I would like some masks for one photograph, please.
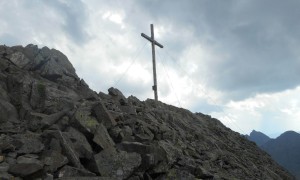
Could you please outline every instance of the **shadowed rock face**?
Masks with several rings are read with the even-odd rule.
[[[0,128],[0,178],[8,179],[14,176],[26,179],[44,178],[77,179],[145,179],[149,180],[154,179],[294,179],[291,175],[272,160],[270,156],[263,152],[254,144],[239,134],[228,129],[217,120],[201,113],[194,114],[187,110],[151,100],[140,101],[133,96],[126,98],[119,89],[109,88],[109,94],[95,92],[89,89],[85,82],[79,79],[67,58],[57,50],[51,50],[46,47],[40,49],[32,44],[25,47],[18,46],[12,47],[0,46],[0,105],[1,109]]]

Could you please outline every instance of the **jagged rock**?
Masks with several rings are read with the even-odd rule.
[[[3,180],[10,180],[14,178],[14,177],[6,172],[0,172],[0,179]]]
[[[126,179],[141,163],[141,157],[139,154],[135,153],[127,153],[123,151],[117,152],[109,150],[104,150],[94,156],[100,173],[103,176],[113,177],[117,178]]]
[[[109,130],[109,134],[111,138],[112,137],[113,140],[117,143],[121,142],[124,136],[122,132],[122,129],[120,127],[116,126],[112,128]]]
[[[129,126],[126,125],[122,127],[122,132],[121,130],[122,136],[122,141],[133,141],[134,139],[135,138],[131,135],[133,135],[133,131],[132,130]]]
[[[74,178],[82,176],[84,177],[88,177],[90,178],[96,176],[95,174],[88,171],[84,169],[76,168],[66,165],[67,166],[65,166],[61,169],[59,170],[58,174],[58,178],[69,177],[76,177]]]
[[[37,46],[35,45],[30,44],[23,49],[24,48],[15,48],[22,51],[17,51],[10,56],[10,60],[19,67],[23,69],[34,71],[38,71],[42,76],[50,80],[57,80],[55,79],[60,78],[63,76],[69,76],[75,78],[73,79],[78,79],[78,78],[72,65],[68,60],[67,57],[60,52],[54,49],[50,50],[49,48],[45,47],[40,50],[39,50]]]
[[[0,172],[7,172],[9,168],[9,164],[5,162],[1,162],[3,163],[0,163]]]
[[[96,105],[93,107],[93,111],[97,118],[100,123],[104,123],[103,124],[107,129],[109,129],[117,124],[111,115],[107,110],[102,101],[100,102]]]
[[[63,166],[68,163],[68,159],[59,152],[51,150],[47,150],[49,151],[43,151],[41,158],[43,162],[45,165],[44,169],[49,172],[53,173],[54,172],[59,168]]]
[[[115,88],[112,87],[108,89],[109,95],[110,95],[114,98],[119,101],[120,105],[127,105],[128,103],[128,101],[125,97],[122,92]]]
[[[19,164],[15,164],[10,166],[8,171],[9,173],[14,175],[16,176],[25,177],[33,174],[38,172],[38,171],[42,170],[43,167],[39,164],[33,163],[21,163]]]
[[[33,82],[32,84],[30,96],[30,104],[33,109],[41,108],[45,106],[46,94],[46,85],[41,82]]]
[[[33,131],[40,129],[48,128],[59,120],[65,115],[66,115],[67,111],[63,111],[49,115],[44,114],[40,113],[31,112],[29,116],[26,117],[29,119],[29,126],[28,128]]]
[[[133,152],[140,154],[142,158],[141,169],[145,169],[144,170],[151,168],[149,167],[152,167],[161,160],[162,160],[161,156],[161,152],[163,152],[156,147],[157,146],[151,145],[147,145],[137,142],[123,142],[117,145],[118,149],[125,151],[130,153]]]
[[[61,131],[57,130],[45,130],[43,136],[48,138],[50,137],[55,138],[59,140],[63,151],[72,165],[78,168],[81,168],[82,166],[80,162],[78,153],[74,150],[71,144],[69,139],[67,139]],[[52,149],[57,149],[56,144],[55,147]]]
[[[17,162],[18,161],[14,158],[10,157],[6,157],[5,160],[8,164],[13,165],[11,164],[16,164]]]
[[[24,156],[19,156],[17,159],[17,164],[37,164],[43,167],[44,164],[39,160],[36,158],[31,157],[27,155],[22,155]]]
[[[73,120],[74,118],[74,123],[77,128],[83,133],[87,136],[93,134],[95,134],[94,133],[99,125],[99,123],[95,117],[91,116],[91,109],[87,107],[88,108],[80,108],[76,110]]]
[[[42,144],[40,136],[37,134],[29,132],[24,133],[26,134],[17,134],[12,136],[14,139],[15,140],[11,143],[16,147],[18,155],[19,154],[24,154],[37,153],[41,152],[44,148],[44,144]]]
[[[5,157],[1,155],[0,156],[0,163],[4,161]]]
[[[0,99],[0,115],[1,113],[0,120],[0,124],[7,122],[12,122],[14,123],[19,122],[18,119],[18,115],[17,111],[13,105],[7,101]]]
[[[155,148],[154,147],[150,145],[146,145],[139,142],[123,142],[117,145],[118,149],[128,152],[135,152],[139,154],[148,154],[154,151]]]
[[[46,173],[43,178],[43,180],[53,180],[54,179],[52,174],[50,174]]]
[[[73,128],[68,128],[70,129],[66,132],[63,132],[63,136],[66,141],[68,141],[68,144],[71,145],[77,154],[78,154],[79,158],[85,158],[89,159],[92,157],[93,153],[92,149],[90,145],[84,135],[80,133],[80,132]]]
[[[48,147],[47,149],[61,153],[62,152],[62,148],[61,144],[59,140],[55,138],[51,138],[47,143]]]
[[[137,112],[135,107],[129,106],[120,106],[121,111],[127,114],[132,115],[137,115]]]
[[[97,144],[103,149],[105,150],[106,149],[114,149],[115,142],[114,144],[114,142],[109,135],[109,133],[108,133],[106,128],[102,125],[102,123],[101,122],[98,126],[96,131],[95,132],[94,136],[93,141]]]

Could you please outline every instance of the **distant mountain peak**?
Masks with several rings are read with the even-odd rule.
[[[298,139],[296,140],[300,139],[300,134],[294,131],[287,131],[283,133],[278,137],[276,139],[283,141],[286,140],[292,141],[290,140]]]
[[[251,135],[247,136],[248,139],[254,142],[259,146],[263,145],[264,144],[270,140],[271,138],[264,134],[264,133],[254,130],[249,134]]]
[[[294,131],[287,131],[283,133],[280,136],[275,139],[272,139],[266,143],[261,146],[261,148],[271,155],[273,159],[277,161],[277,162],[288,170],[295,175],[297,179],[300,179],[300,170],[299,172],[300,166],[300,134]]]

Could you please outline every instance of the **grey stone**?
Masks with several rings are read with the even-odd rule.
[[[94,134],[94,133],[96,130],[99,123],[95,117],[91,116],[91,109],[87,108],[81,108],[76,111],[73,119],[75,124],[82,133],[87,134]]]
[[[135,152],[141,154],[148,154],[154,151],[154,147],[150,145],[146,145],[139,142],[121,142],[121,143],[117,145],[118,149],[123,150],[121,151],[131,152]]]
[[[9,173],[14,175],[17,176],[23,177],[34,174],[35,173],[41,170],[42,170],[42,166],[40,164],[30,163],[31,164],[26,163],[22,163],[20,164],[15,164],[10,166],[8,171]]]
[[[148,142],[153,140],[154,136],[152,133],[152,135],[144,134],[136,134],[135,137],[136,140],[140,142],[147,142],[148,140]]]
[[[122,126],[122,132],[124,136],[125,137],[129,137],[133,135],[132,129],[128,126],[124,126],[123,128]]]
[[[18,144],[20,144],[20,148],[18,148],[17,153],[22,154],[38,153],[42,151],[44,149],[44,145],[42,144],[40,136],[37,134],[29,132],[24,133],[26,134],[18,134],[13,136]],[[16,146],[18,146],[17,144]]]
[[[88,171],[84,169],[72,167],[67,165],[65,166],[61,169],[59,170],[58,174],[58,178],[73,177],[81,177],[79,176],[88,177],[93,177],[97,176],[95,174]]]
[[[9,174],[6,172],[1,172],[0,170],[0,179],[3,180],[12,180],[14,177],[10,174]]]
[[[68,159],[59,152],[50,150],[46,151],[44,151],[41,156],[41,158],[45,165],[44,169],[49,172],[53,173],[54,172],[59,168],[63,166],[69,162]]]
[[[98,104],[93,107],[93,111],[95,114],[99,122],[102,122],[104,126],[108,129],[109,129],[117,124],[116,122],[111,115],[107,110],[103,103],[104,102],[99,102]]]
[[[52,174],[49,174],[47,172],[43,178],[43,180],[53,180],[54,179]]]
[[[109,134],[116,143],[121,142],[124,136],[122,133],[122,129],[120,127],[116,126],[114,127],[113,127],[109,130]]]
[[[136,108],[132,106],[120,106],[121,111],[130,115],[137,115]]]
[[[15,152],[11,152],[7,153],[8,158],[9,157],[16,158],[17,157],[17,153]]]
[[[7,172],[9,168],[9,164],[5,162],[1,162],[3,163],[0,163],[0,172]]]
[[[51,138],[49,145],[49,150],[53,150],[54,151],[62,153],[60,152],[62,152],[62,148],[60,144],[60,141],[59,140],[55,138]]]
[[[39,81],[37,82],[33,82],[31,86],[30,100],[30,104],[33,109],[41,108],[45,106],[46,94],[47,93],[46,88],[47,88],[45,84],[43,82]]]
[[[66,113],[66,111],[62,111],[60,112],[49,115],[44,114],[40,113],[31,112],[29,116],[26,117],[30,119],[29,122],[29,129],[33,131],[40,129],[48,128],[62,118]]]
[[[41,166],[45,165],[39,160],[35,158],[23,156],[19,156],[17,159],[17,164],[37,164]]]
[[[61,131],[57,130],[47,130],[43,132],[43,136],[48,138],[50,137],[58,139],[62,148],[62,150],[67,157],[70,162],[70,164],[78,168],[81,168],[82,166],[80,162],[78,153],[75,150],[72,145],[70,141],[67,137],[65,137]]]
[[[26,57],[24,53],[20,52],[16,52],[12,54],[11,53],[10,59],[14,64],[21,68],[25,68],[26,66],[27,65],[32,61]]]
[[[98,126],[96,131],[94,135],[93,141],[97,144],[103,149],[113,149],[115,145],[114,141],[113,141],[109,135],[109,133],[108,133],[106,128],[105,128],[102,124],[101,122]]]
[[[19,122],[18,119],[18,114],[16,109],[12,104],[7,101],[5,101],[1,99],[0,100],[0,115],[1,113],[0,120],[0,124],[8,121],[11,122],[15,123]],[[0,128],[1,130],[1,126]]]
[[[95,159],[100,173],[103,176],[113,177],[122,179],[126,179],[131,173],[133,173],[136,168],[140,166],[141,162],[141,157],[139,154],[135,153],[128,153],[123,151],[117,152],[109,150],[104,150],[100,152],[101,153],[95,155]]]
[[[85,136],[74,128],[70,127],[67,132],[63,132],[63,137],[68,143],[72,148],[77,153],[79,158],[83,158],[90,159],[92,158],[93,153],[92,149]]]
[[[8,164],[13,165],[11,164],[16,164],[16,160],[17,161],[15,158],[10,157],[6,157],[5,160]]]
[[[120,105],[127,105],[128,103],[128,101],[122,93],[122,92],[115,88],[112,87],[108,89],[109,95],[110,95],[114,98],[119,101]]]

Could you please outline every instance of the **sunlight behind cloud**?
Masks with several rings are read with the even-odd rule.
[[[102,17],[105,21],[107,19],[121,26],[122,29],[125,28],[125,24],[123,23],[124,15],[123,15],[120,13],[118,13],[114,12],[108,11],[104,13]]]

